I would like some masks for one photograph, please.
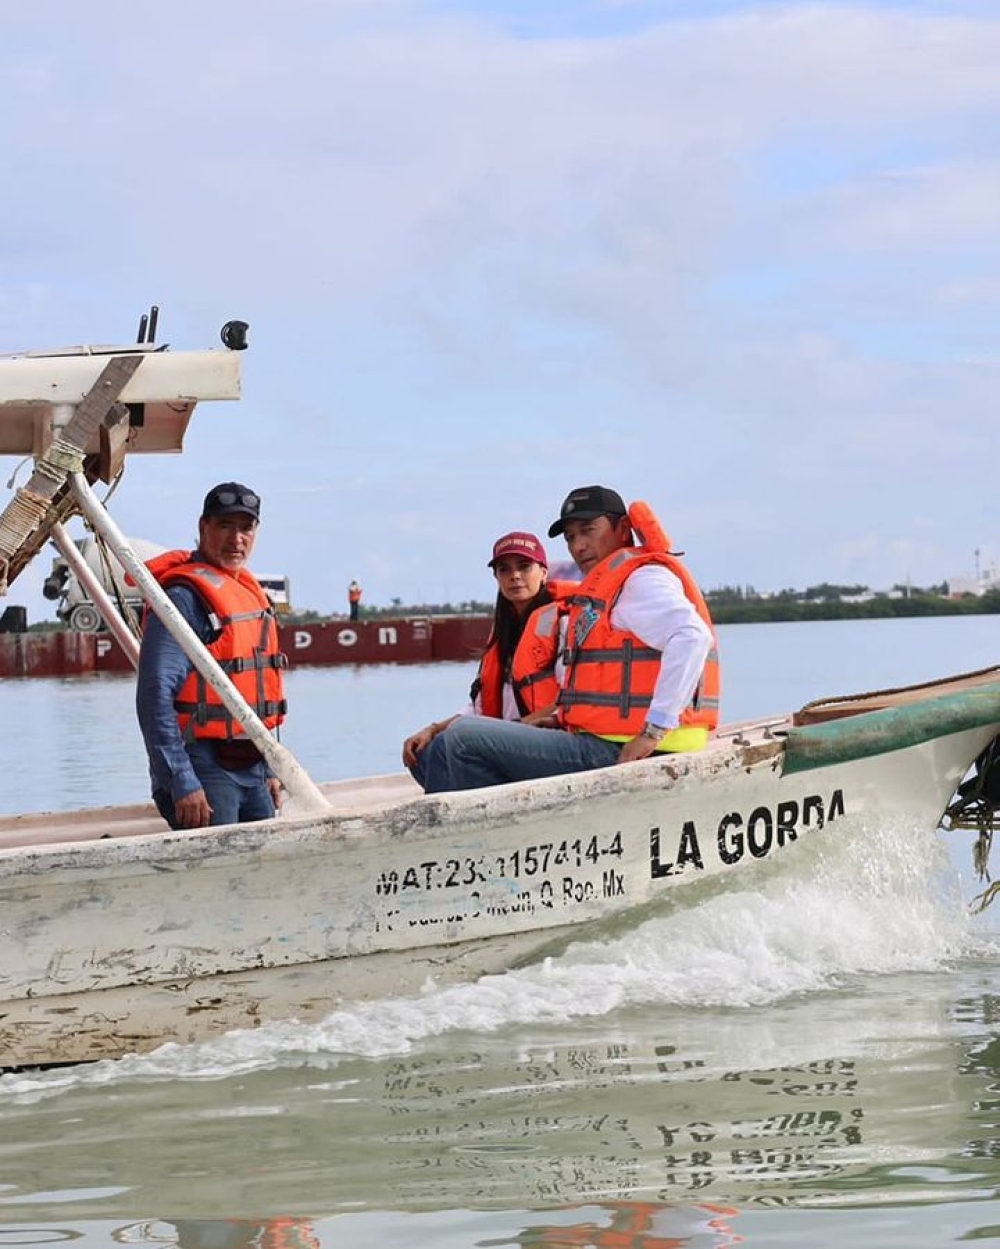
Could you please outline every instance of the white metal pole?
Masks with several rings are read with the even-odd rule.
[[[52,539],[73,573],[89,595],[100,612],[107,627],[113,635],[134,667],[138,666],[139,642],[122,618],[116,605],[106,591],[100,579],[84,558],[62,524],[55,524],[51,532]]]
[[[196,669],[211,685],[227,709],[242,726],[248,738],[255,744],[285,788],[298,809],[325,809],[329,805],[315,783],[294,756],[273,737],[149,572],[91,489],[83,474],[75,471],[70,477],[74,494],[81,509],[96,530],[107,542],[142,594]]]

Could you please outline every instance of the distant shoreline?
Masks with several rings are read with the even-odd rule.
[[[862,601],[800,599],[784,594],[769,598],[753,597],[734,602],[716,602],[711,591],[705,597],[714,624],[777,623],[841,620],[910,618],[914,617],[1000,614],[1000,592],[950,599],[938,595],[918,594],[898,598],[881,595]],[[371,607],[361,610],[360,624],[389,624],[402,620],[465,618],[492,620],[493,604],[474,602],[456,607],[450,604],[412,605],[393,604],[391,608]],[[291,626],[318,624],[349,625],[348,615],[305,610],[281,615],[278,622]],[[64,623],[58,620],[44,620],[29,625],[28,633],[68,631]]]
[[[1000,595],[992,593],[978,598],[970,597],[952,600],[930,595],[919,595],[903,598],[877,597],[863,602],[851,603],[836,600],[819,602],[782,599],[755,599],[733,604],[708,603],[714,624],[779,623],[807,621],[909,618],[913,617],[1000,614]]]

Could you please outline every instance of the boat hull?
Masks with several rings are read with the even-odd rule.
[[[648,905],[667,892],[712,877],[745,879],[753,866],[790,853],[809,835],[834,836],[845,819],[910,818],[916,827],[934,826],[967,767],[999,728],[990,723],[856,760],[788,772],[783,741],[762,725],[715,742],[703,753],[459,794],[422,797],[406,776],[328,786],[331,812],[190,833],[147,832],[131,808],[128,835],[115,836],[114,815],[92,818],[81,843],[0,850],[0,1067],[78,1061],[151,1048],[166,1040],[194,1041],[231,1028],[290,1017],[315,1018],[345,999],[418,991],[429,979],[440,984],[498,970],[594,923]]]

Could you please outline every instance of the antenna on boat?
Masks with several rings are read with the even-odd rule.
[[[144,313],[140,316],[137,340],[137,344],[152,344],[155,340],[159,309],[157,305],[152,305],[149,314]]]

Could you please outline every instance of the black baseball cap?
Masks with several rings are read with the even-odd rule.
[[[259,522],[260,514],[260,497],[247,486],[236,482],[223,482],[213,487],[206,496],[203,504],[202,517],[219,516],[241,513],[246,514]]]
[[[605,515],[618,517],[627,515],[627,509],[620,495],[612,489],[598,485],[576,488],[567,496],[562,505],[559,518],[549,527],[548,535],[551,539],[564,532],[566,522],[578,519],[594,519]]]

